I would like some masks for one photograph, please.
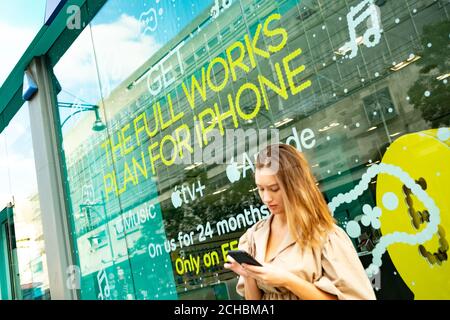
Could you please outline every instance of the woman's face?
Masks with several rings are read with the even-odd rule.
[[[282,196],[282,192],[279,184],[277,180],[276,175],[272,172],[270,168],[262,168],[260,169],[256,169],[255,176],[255,182],[257,186],[259,194],[263,203],[267,205],[269,209],[272,214],[284,214],[284,206]]]

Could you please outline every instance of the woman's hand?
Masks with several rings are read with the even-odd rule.
[[[245,292],[246,299],[260,299],[262,294],[260,290],[254,290],[257,289],[256,281],[269,286],[276,287],[283,287],[290,291],[298,297],[305,300],[311,299],[312,300],[327,299],[334,300],[338,298],[335,295],[322,291],[313,284],[294,274],[282,268],[276,267],[272,265],[264,263],[262,267],[245,264],[240,265],[235,260],[228,256],[229,263],[224,264],[225,268],[230,269],[239,275],[244,277],[246,285],[253,286],[252,287],[247,294],[247,287]]]
[[[243,264],[241,267],[247,276],[252,278],[266,285],[274,287],[285,287],[290,280],[292,273],[287,271],[282,268],[272,266],[274,265],[264,263],[262,267],[260,266],[255,266],[247,264]]]
[[[284,287],[289,280],[289,278],[292,274],[281,268],[275,267],[269,264],[264,263],[262,267],[260,266],[255,266],[247,264],[240,264],[235,261],[232,257],[228,256],[227,258],[229,262],[225,263],[224,267],[231,270],[237,274],[244,277],[253,279],[270,286],[279,287]]]
[[[241,264],[237,263],[232,257],[228,256],[227,255],[227,260],[229,261],[224,264],[224,268],[232,270],[234,272],[239,275],[244,277],[248,277],[248,275],[246,271]]]
[[[244,282],[244,293],[245,299],[250,300],[260,300],[263,295],[262,291],[258,287],[254,278],[250,277],[245,268],[240,264],[235,261],[232,257],[228,256],[227,257],[228,262],[224,264],[224,267],[231,270],[239,275],[243,278]]]

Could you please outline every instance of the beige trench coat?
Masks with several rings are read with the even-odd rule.
[[[329,233],[322,249],[302,249],[288,233],[284,240],[271,257],[267,257],[266,262],[291,272],[312,283],[318,288],[328,293],[336,295],[338,299],[376,299],[370,281],[367,276],[351,241],[345,232],[337,226],[335,230]],[[239,241],[239,249],[247,251],[259,261],[264,263],[266,256],[266,248],[269,235],[271,222],[273,215],[264,220],[260,221],[250,228],[241,237]],[[279,288],[265,285],[257,281],[257,285],[264,293],[262,299],[272,299],[285,300],[299,298],[285,288]],[[244,296],[244,279],[240,277],[236,288],[239,295]]]

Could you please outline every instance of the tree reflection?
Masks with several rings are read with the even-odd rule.
[[[450,125],[450,108],[448,104],[450,100],[450,92],[448,88],[447,82],[450,78],[444,79],[445,75],[449,73],[450,67],[450,55],[448,54],[450,47],[449,39],[450,31],[450,21],[444,21],[433,25],[424,26],[421,40],[423,51],[419,54],[423,57],[417,63],[421,68],[419,72],[419,78],[408,91],[408,96],[410,97],[410,101],[416,109],[420,110],[424,119],[430,122],[432,127],[436,128],[442,125]]]

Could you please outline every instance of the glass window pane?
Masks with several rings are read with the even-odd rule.
[[[1,134],[1,138],[4,143],[2,147],[5,157],[1,160],[5,162],[3,167],[7,169],[6,179],[2,181],[2,192],[9,187],[9,206],[8,210],[9,220],[7,226],[9,230],[8,235],[10,244],[8,248],[11,267],[10,273],[13,279],[17,273],[19,278],[17,281],[20,288],[15,288],[14,299],[30,299],[35,300],[50,299],[49,283],[40,207],[39,195],[38,191],[29,116],[28,104],[26,103],[18,112]],[[6,203],[1,203],[2,209],[6,206]]]
[[[339,226],[348,233],[365,268],[377,265],[391,288],[380,288],[380,275],[370,277],[378,298],[442,297],[449,293],[424,290],[448,280],[445,232],[450,226],[444,212],[448,212],[449,202],[442,194],[448,179],[448,144],[450,115],[448,105],[448,4],[441,8],[439,2],[423,0],[387,1],[298,1],[294,0],[192,1],[132,1],[109,0],[54,69],[62,88],[58,98],[72,212],[71,216],[77,253],[82,271],[82,298],[133,299],[239,299],[236,290],[236,275],[223,267],[227,250],[234,249],[245,230],[271,213],[260,199],[254,181],[254,156],[263,146],[261,134],[270,142],[270,128],[281,142],[293,145],[306,156],[319,186]],[[429,242],[387,247],[388,254],[382,254],[386,234],[397,231],[414,234],[426,228]],[[242,136],[227,141],[227,133],[238,134],[237,129],[242,129]],[[439,227],[432,226],[439,212],[441,216]],[[418,276],[418,272],[434,274],[429,278]],[[429,198],[439,209],[427,205]],[[84,72],[71,73],[76,68]]]

